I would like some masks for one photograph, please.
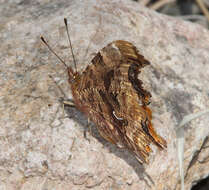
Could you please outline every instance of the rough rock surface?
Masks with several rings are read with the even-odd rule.
[[[200,26],[162,15],[142,7],[135,2],[115,0],[98,1],[40,0],[36,1],[16,0],[10,1],[2,0],[0,8],[0,124],[0,189],[22,189],[39,190],[43,189],[72,190],[78,190],[91,189],[95,190],[110,189],[114,190],[123,189],[137,190],[135,189],[170,190],[179,189],[179,177],[177,157],[175,129],[183,117],[188,114],[204,110],[209,107],[209,32]],[[149,165],[140,165],[131,153],[108,143],[101,138],[93,124],[92,135],[87,133],[88,141],[83,135],[86,126],[87,120],[83,115],[74,109],[64,110],[58,99],[64,96],[49,76],[53,77],[69,98],[71,93],[67,80],[67,74],[65,69],[40,41],[40,35],[44,35],[56,50],[68,63],[73,65],[72,57],[69,51],[63,20],[64,16],[70,20],[70,29],[75,56],[80,70],[84,69],[90,62],[95,53],[110,42],[119,39],[128,40],[136,45],[141,53],[151,62],[151,66],[144,69],[141,76],[152,94],[152,100],[151,107],[154,113],[153,124],[158,133],[166,139],[168,146],[166,150],[160,151],[154,146]],[[209,175],[209,151],[207,139],[209,135],[209,117],[204,115],[188,124],[186,131],[184,165],[186,179],[185,184],[186,189],[190,189],[193,183]]]

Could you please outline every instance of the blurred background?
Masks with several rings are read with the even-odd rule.
[[[131,0],[137,2],[142,5],[147,7],[158,12],[179,18],[185,20],[197,23],[201,25],[206,28],[209,28],[209,0]]]

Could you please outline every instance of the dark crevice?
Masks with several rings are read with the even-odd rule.
[[[197,183],[197,184],[193,186],[191,190],[208,190],[209,188],[209,177],[206,178],[201,180]]]

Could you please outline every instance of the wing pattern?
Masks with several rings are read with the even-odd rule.
[[[143,56],[139,54],[135,46],[126,41],[119,40],[111,43],[105,47],[93,58],[92,62],[81,75],[77,76],[75,80],[71,85],[73,95],[76,106],[90,118],[96,125],[102,137],[108,141],[120,147],[125,147],[132,151],[141,162],[148,162],[149,153],[151,152],[150,143],[153,143],[162,148],[166,147],[166,141],[156,133],[151,123],[152,117],[151,110],[147,107],[150,102],[151,94],[143,88],[142,81],[137,78],[142,68],[150,64]]]

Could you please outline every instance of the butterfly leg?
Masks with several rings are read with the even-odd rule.
[[[64,100],[64,99],[59,100],[63,103],[63,106],[68,105],[66,106],[75,107],[75,105],[73,101],[74,100],[68,99]]]
[[[58,100],[62,103],[63,107],[63,111],[65,106],[66,105],[71,107],[75,107],[75,105],[73,101],[74,100],[68,99],[67,98],[67,97],[63,90],[62,89],[57,83],[54,78],[50,75],[49,76],[54,83],[57,87],[63,96],[64,97],[62,97]]]
[[[75,107],[75,105],[72,99],[68,99],[60,98],[59,101],[61,104],[62,105],[63,115],[66,115],[63,113],[67,113],[67,118],[72,118],[73,116],[72,108],[73,110]]]
[[[90,144],[90,140],[87,136],[87,132],[89,132],[92,136],[92,128],[90,124],[90,120],[88,118],[87,125],[84,130],[84,138],[89,141]]]

